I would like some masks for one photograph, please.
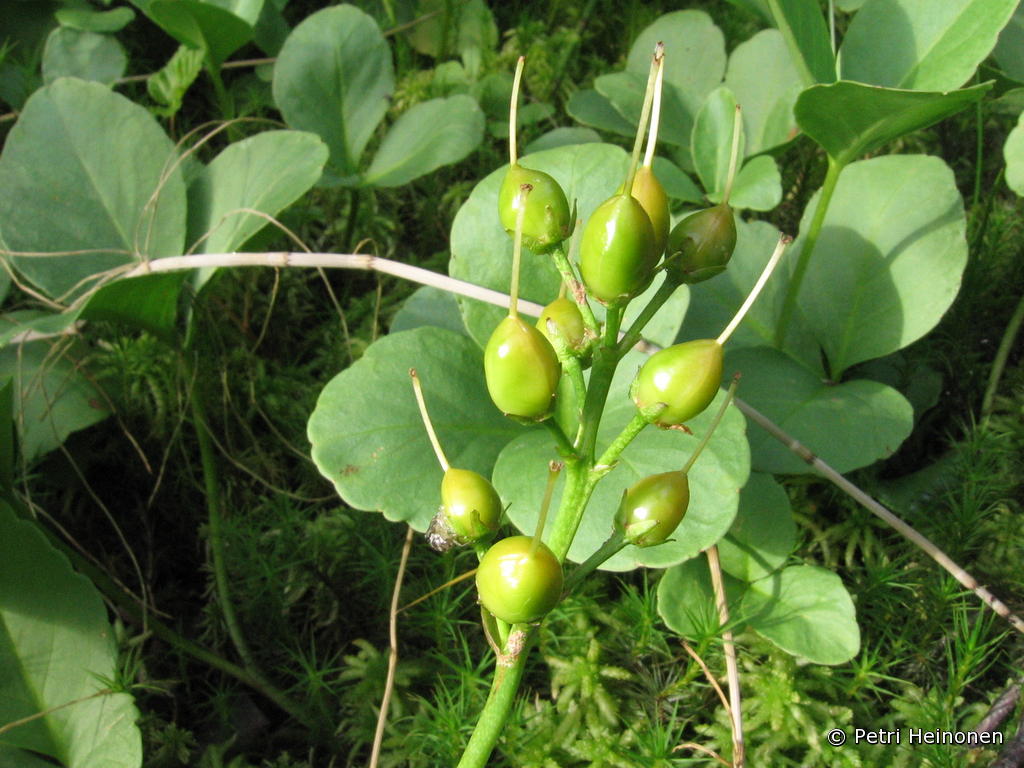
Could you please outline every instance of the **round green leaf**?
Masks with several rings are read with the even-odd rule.
[[[901,393],[883,384],[867,380],[857,380],[836,384],[828,383],[782,353],[766,347],[752,347],[726,353],[725,372],[740,372],[743,376],[739,396],[798,440],[840,473],[865,466],[892,454],[912,431],[914,409]],[[809,472],[808,466],[767,433],[759,429],[750,432],[750,447],[755,468],[764,472],[797,474]]]
[[[62,706],[97,693],[105,687],[99,677],[114,678],[117,673],[117,650],[101,597],[89,581],[72,570],[66,558],[54,549],[32,522],[19,519],[7,504],[0,503],[0,642],[0,722],[5,724],[45,712],[49,713],[3,733],[3,746],[24,748],[53,757],[68,768],[138,768],[142,763],[141,736],[135,724],[138,714],[131,697],[122,693],[101,695],[66,706]]]
[[[589,143],[597,143],[601,141],[599,134],[591,128],[581,127],[559,127],[551,130],[535,139],[525,146],[525,152],[528,154],[570,145]]]
[[[403,521],[424,532],[439,505],[442,473],[419,415],[408,370],[415,367],[422,381],[426,402],[443,448],[451,465],[489,475],[497,453],[523,429],[502,415],[490,401],[484,380],[482,351],[469,339],[446,329],[423,327],[383,337],[368,347],[363,357],[329,382],[323,390],[307,426],[313,460],[347,503],[357,509],[381,511],[388,520]]]
[[[30,252],[38,255],[9,257],[17,269],[47,295],[55,298],[75,289],[82,280],[138,259],[142,255],[151,258],[182,254],[185,229],[185,188],[175,161],[176,149],[148,111],[100,84],[62,78],[32,95],[8,137],[0,159],[0,219],[5,247],[14,252]],[[61,215],[52,215],[57,205]]]
[[[135,4],[151,19],[179,42],[193,48],[205,51],[217,66],[224,61],[233,53],[252,39],[254,27],[264,0],[218,0],[214,3],[201,0],[134,0]]]
[[[447,329],[462,335],[467,335],[455,296],[448,292],[428,286],[424,286],[417,289],[403,304],[393,317],[389,332],[394,333],[424,326],[432,326]]]
[[[736,408],[730,408],[704,452],[689,473],[691,496],[688,512],[668,542],[649,548],[628,547],[601,566],[604,570],[625,571],[639,566],[666,567],[690,559],[722,537],[728,529],[736,513],[739,491],[749,474],[749,456],[745,432],[745,421]],[[725,395],[721,391],[706,411],[688,423],[694,434],[648,427],[627,447],[615,469],[598,484],[567,557],[574,562],[582,562],[608,538],[621,495],[627,488],[648,475],[681,468],[699,442]],[[510,443],[501,453],[494,469],[494,484],[504,500],[510,504],[508,514],[513,523],[524,533],[533,533],[544,491],[548,460],[557,459],[552,440],[546,431],[534,430]],[[624,359],[617,372],[600,429],[599,450],[613,440],[636,411],[627,391],[644,357],[633,352]],[[565,478],[560,478],[552,503],[556,506]],[[554,514],[548,520],[546,531],[550,531]]]
[[[767,222],[737,220],[737,247],[727,269],[720,275],[690,287],[690,304],[679,341],[697,338],[716,338],[743,303],[769,259],[779,239],[780,232]],[[775,328],[782,310],[787,285],[795,263],[792,246],[787,252],[743,321],[728,341],[727,350],[773,345]],[[822,374],[819,346],[808,329],[798,306],[790,323],[784,350],[815,374]],[[744,380],[739,390],[742,397],[747,384]]]
[[[695,168],[705,190],[711,195],[717,195],[719,200],[726,184],[730,160],[736,100],[731,91],[726,86],[721,86],[710,93],[697,114],[693,129],[691,146]],[[738,153],[740,158],[744,157],[744,138],[741,124]]]
[[[832,665],[847,662],[859,652],[860,636],[851,597],[836,574],[815,566],[803,565],[789,567],[776,574],[752,583],[742,599],[741,611],[750,625],[760,634],[787,652],[815,663]]]
[[[589,89],[581,89],[572,94],[567,105],[567,111],[569,115],[579,122],[597,129],[624,136],[632,136],[635,132],[635,125],[631,125],[615,108],[610,100],[595,90]]]
[[[886,355],[919,339],[935,326],[956,297],[967,258],[966,225],[963,203],[950,168],[940,159],[923,155],[882,156],[847,166],[836,187],[798,301],[828,359],[832,378],[838,380],[847,367],[859,362]],[[807,206],[801,225],[801,238],[792,250],[799,252],[817,205],[817,195]]]
[[[792,61],[797,66],[805,85],[809,86],[815,83],[828,83],[836,81],[836,62],[827,28],[818,0],[767,0],[772,16],[790,51]]]
[[[653,169],[658,179],[662,184],[668,197],[680,201],[694,203],[699,205],[704,203],[704,195],[698,187],[686,173],[670,160],[655,156],[653,163]]]
[[[605,97],[629,127],[628,134],[634,136],[641,114],[648,76],[646,69],[642,74],[629,70],[599,76],[595,81],[595,86],[599,94]],[[695,111],[687,106],[676,86],[666,81],[663,86],[659,139],[660,143],[688,147]]]
[[[771,210],[780,203],[782,198],[781,175],[775,159],[769,155],[760,155],[749,160],[741,167],[736,176],[730,200],[731,207],[738,210],[747,209],[761,211]],[[709,195],[711,202],[720,202],[723,190]]]
[[[1024,82],[1024,6],[1018,5],[1009,22],[1003,29],[993,53],[1004,74],[1018,82]]]
[[[717,636],[720,626],[720,621],[706,557],[697,557],[667,569],[658,583],[657,594],[658,613],[669,629],[682,636],[693,640]],[[723,579],[731,619],[736,617],[736,609],[742,597],[743,585],[725,572]]]
[[[116,39],[109,35],[63,27],[58,27],[48,36],[43,55],[42,68],[44,82],[48,84],[60,77],[74,77],[110,85],[124,74],[127,64],[127,59],[124,49]]]
[[[324,9],[309,16],[292,31],[281,49],[274,70],[273,93],[276,104],[290,127],[317,133],[330,148],[330,168],[347,184],[358,171],[358,162],[371,136],[386,112],[395,85],[391,53],[375,21],[368,15],[348,4]]]
[[[1024,196],[1024,115],[1023,113],[1016,126],[1010,133],[1004,145],[1004,158],[1006,165],[1006,181],[1008,186],[1019,195]]]
[[[743,581],[753,581],[767,576],[782,566],[793,550],[796,542],[796,527],[786,492],[769,474],[753,472],[741,493],[737,515],[729,531],[718,544],[721,566],[725,572]]]
[[[401,186],[442,166],[460,161],[478,146],[482,138],[485,117],[474,99],[465,95],[456,95],[448,98],[434,99],[417,104],[401,115],[387,132],[365,176],[365,184],[382,187]]]
[[[927,0],[868,0],[854,17],[844,37],[840,55],[843,79],[895,88],[931,91],[948,91],[958,88],[971,78],[978,66],[995,47],[998,36],[1018,4],[1018,0],[944,0],[938,3]]]
[[[120,31],[135,18],[135,13],[129,7],[121,7],[108,11],[96,11],[85,8],[63,8],[54,12],[54,17],[62,26],[78,30],[102,33],[112,33]]]
[[[799,71],[793,63],[782,34],[778,30],[770,29],[761,31],[735,48],[729,58],[725,82],[741,106],[746,144],[746,155],[751,156],[786,143],[794,137],[798,130],[792,108],[803,86]]]

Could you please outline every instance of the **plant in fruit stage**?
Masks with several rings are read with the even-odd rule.
[[[580,350],[586,341],[584,321],[578,305],[564,296],[560,296],[545,307],[538,319],[535,327],[555,346],[548,324],[553,324],[556,333],[560,335],[562,341],[572,350]]]
[[[520,228],[524,245],[535,253],[549,253],[570,235],[571,216],[566,196],[556,180],[544,172],[525,168],[518,163],[516,138],[518,98],[525,58],[520,55],[515,73],[510,106],[509,137],[510,165],[501,186],[498,199],[499,215],[502,225],[511,236],[515,234],[519,212],[524,214]],[[524,190],[527,186],[531,189],[528,197]]]
[[[737,104],[734,119],[729,170],[722,202],[715,206],[692,213],[678,222],[669,235],[667,245],[668,263],[675,278],[682,282],[692,284],[709,279],[723,272],[735,249],[737,235],[734,213],[729,201],[737,169],[738,151],[742,127],[740,108]]]
[[[655,258],[659,260],[665,252],[669,233],[670,221],[670,214],[667,194],[654,172],[653,163],[660,121],[662,92],[664,75],[664,56],[656,57],[655,62],[656,72],[653,101],[648,139],[643,161],[634,178],[631,190],[631,194],[642,206],[650,219],[655,239]]]
[[[780,259],[790,238],[783,236],[750,293],[736,314],[717,339],[695,340],[671,346],[652,355],[640,369],[632,386],[631,395],[641,414],[659,426],[666,427],[682,424],[703,411],[716,395],[721,381],[724,344],[735,330],[754,302]]]
[[[438,460],[444,473],[441,485],[441,506],[432,520],[427,532],[427,539],[433,549],[444,552],[454,546],[472,543],[493,533],[499,526],[502,510],[500,498],[493,486],[487,479],[472,470],[453,468],[444,454],[427,410],[420,380],[415,369],[410,369],[409,374],[412,380],[415,395],[423,422]]]
[[[581,246],[580,269],[583,280],[591,296],[606,304],[620,304],[641,293],[650,284],[659,257],[656,234],[650,217],[641,202],[632,194],[637,173],[639,154],[652,104],[658,71],[664,53],[660,44],[652,60],[647,89],[630,164],[621,192],[608,199],[593,212],[585,227]]]
[[[551,414],[561,372],[561,366],[555,351],[546,337],[535,327],[524,321],[518,314],[518,290],[522,243],[522,228],[527,212],[526,206],[519,207],[516,223],[509,314],[494,330],[485,348],[484,359],[485,378],[490,396],[500,410],[510,416],[536,421],[545,419]],[[527,184],[523,190],[524,197],[533,193]]]

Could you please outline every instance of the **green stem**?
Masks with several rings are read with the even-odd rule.
[[[509,717],[525,666],[525,662],[536,633],[534,628],[522,624],[514,626],[504,653],[499,655],[489,695],[469,741],[456,768],[486,768],[491,754]]]
[[[983,420],[987,419],[993,410],[994,400],[1002,374],[1005,368],[1008,357],[1024,320],[1024,296],[1022,296],[1018,303],[1014,313],[1005,329],[995,356],[982,402],[981,413]]]
[[[590,468],[578,460],[571,463],[567,463],[566,470],[567,477],[560,504],[548,543],[549,547],[560,562],[564,561],[576,532],[589,496],[585,487]]]
[[[353,239],[355,231],[362,199],[362,192],[357,188],[350,189],[350,202],[344,237],[342,244],[342,248],[347,250],[353,247]]]
[[[774,341],[777,348],[782,349],[785,342],[789,324],[795,308],[798,295],[826,215],[833,194],[844,165],[829,157],[827,174],[821,192],[797,265],[788,286]]]
[[[563,458],[568,459],[575,457],[576,453],[573,444],[563,430],[553,418],[547,418],[542,423],[548,430],[556,441],[559,451]]]
[[[627,543],[621,530],[615,530],[607,540],[585,561],[572,572],[565,581],[563,592],[564,596],[570,594],[583,580],[587,576],[625,547]]]
[[[555,265],[561,275],[563,283],[566,287],[579,308],[584,321],[584,326],[596,336],[600,330],[595,316],[586,296],[586,292],[582,284],[575,274],[568,257],[561,243],[552,253]]]
[[[224,120],[233,120],[235,116],[235,110],[233,98],[224,83],[220,71],[220,66],[207,56],[206,68],[209,74],[214,87],[220,109]]]
[[[629,330],[618,343],[618,357],[623,357],[640,339],[644,327],[672,295],[680,284],[666,274],[666,278],[650,301],[633,322]]]
[[[630,421],[608,447],[594,465],[593,472],[602,476],[607,473],[624,450],[641,431],[650,423],[638,410]]]
[[[984,126],[982,100],[976,103],[975,117],[976,125],[976,149],[974,186],[971,207],[972,212],[976,209],[980,199],[982,179],[984,152]],[[975,84],[980,83],[980,73],[975,73]]]

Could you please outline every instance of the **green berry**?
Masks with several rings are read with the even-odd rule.
[[[680,471],[672,471],[647,477],[639,481],[626,492],[616,516],[616,524],[623,530],[627,541],[639,547],[650,546],[664,542],[676,529],[686,512],[690,495],[687,475]]]
[[[580,264],[581,274],[590,294],[605,304],[634,297],[643,291],[651,281],[657,260],[654,231],[650,219],[640,202],[629,195],[621,194],[612,197],[600,205],[589,218],[582,238]]]
[[[679,281],[686,283],[697,283],[715,276],[724,271],[735,249],[737,234],[733,209],[727,204],[723,203],[713,207],[695,212],[680,221],[672,230],[668,238],[667,253],[670,258],[675,257],[671,263],[671,269]]]
[[[566,196],[556,180],[544,172],[525,168],[517,164],[510,167],[504,178],[499,193],[499,216],[503,227],[510,235],[514,235],[519,210],[525,198],[526,208],[523,223],[523,244],[534,253],[548,253],[567,238],[570,232],[570,213]],[[522,186],[529,185],[532,189],[524,198]]]
[[[578,305],[573,301],[564,297],[560,297],[547,305],[543,310],[536,324],[537,329],[550,341],[547,325],[547,320],[551,319],[567,345],[573,349],[577,349],[583,344],[585,329],[584,322]]]
[[[652,355],[641,368],[632,386],[631,395],[640,411],[650,410],[663,403],[666,407],[653,420],[660,426],[673,426],[687,421],[703,411],[717,394],[722,379],[723,353],[721,345],[714,339],[691,341],[666,348]]]
[[[451,468],[445,472],[441,485],[442,511],[451,530],[460,543],[470,543],[498,529],[502,511],[501,501],[492,484],[481,475],[471,470]]]
[[[562,569],[557,559],[547,546],[539,541],[531,554],[532,538],[527,536],[514,536],[497,541],[481,559],[476,575],[476,582],[481,603],[496,617],[511,624],[537,621],[550,611],[559,601],[563,585]]]
[[[662,185],[655,175],[652,168],[648,166],[640,166],[635,176],[632,189],[632,195],[643,207],[651,222],[655,238],[655,250],[656,258],[660,258],[665,251],[669,232],[670,218],[667,194]]]
[[[493,402],[504,413],[521,418],[541,420],[550,414],[562,368],[550,343],[540,331],[517,316],[507,316],[497,327],[490,337],[484,353],[485,380]]]

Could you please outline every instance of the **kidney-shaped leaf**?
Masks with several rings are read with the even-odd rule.
[[[697,557],[678,565],[668,568],[658,583],[657,593],[658,613],[669,628],[681,636],[694,640],[716,636],[720,627],[720,621],[706,557]],[[723,581],[731,620],[738,618],[737,611],[745,585],[724,572]]]
[[[775,574],[752,583],[742,599],[741,610],[748,623],[760,634],[787,652],[815,663],[833,665],[848,661],[859,652],[860,634],[851,597],[836,574],[823,568],[803,565],[788,567]]]
[[[441,471],[418,412],[408,369],[416,368],[423,385],[426,402],[442,446],[452,466],[472,470],[488,476],[497,454],[508,441],[522,432],[522,428],[502,415],[489,399],[483,375],[483,357],[479,348],[467,337],[436,327],[422,327],[381,338],[370,346],[363,357],[329,382],[322,392],[307,426],[314,463],[347,503],[358,509],[381,511],[389,520],[404,521],[424,532],[440,502]]]
[[[475,100],[464,94],[419,103],[403,113],[386,134],[365,177],[365,184],[382,187],[401,186],[444,165],[458,162],[478,146],[483,136],[484,116]]]
[[[635,134],[635,126],[631,125],[615,108],[608,98],[593,89],[582,89],[573,93],[567,105],[567,113],[579,122],[597,129],[625,136],[629,136]]]
[[[736,99],[727,87],[721,86],[710,93],[697,114],[692,133],[692,151],[695,168],[705,190],[711,195],[717,195],[719,199],[726,184],[730,161],[736,105]],[[743,127],[741,122],[738,152],[738,158],[744,158],[744,142]]]
[[[766,0],[773,18],[791,52],[791,57],[806,85],[834,82],[836,78],[836,66],[826,25],[818,0]]]
[[[1019,195],[1024,196],[1024,115],[1022,115],[1016,126],[1008,136],[1004,146],[1004,158],[1006,165],[1006,181],[1009,187]]]
[[[137,768],[142,762],[141,737],[135,722],[138,714],[131,697],[123,693],[97,694],[105,688],[99,677],[114,678],[117,665],[117,651],[101,597],[89,581],[73,572],[65,557],[55,550],[33,523],[17,518],[8,505],[0,503],[0,642],[0,723],[6,724],[44,712],[49,714],[5,731],[0,737],[1,744],[47,754],[69,768],[89,768],[100,765],[111,768]]]
[[[750,472],[744,420],[736,408],[730,408],[704,452],[689,473],[691,496],[688,512],[670,541],[651,548],[628,547],[603,565],[603,569],[621,571],[641,566],[666,567],[687,560],[717,541],[728,529],[736,512],[739,491]],[[695,448],[725,396],[721,392],[705,412],[688,423],[694,434],[649,427],[628,446],[615,469],[598,484],[567,557],[580,563],[597,550],[612,532],[612,522],[623,491],[647,475],[681,468]],[[494,469],[494,484],[509,505],[508,516],[521,531],[533,533],[545,487],[548,461],[558,458],[549,433],[536,430],[513,441],[502,452]],[[626,356],[616,373],[601,426],[598,448],[610,443],[636,411],[626,392],[644,358],[637,352]],[[556,504],[565,479],[560,479],[554,497]],[[551,515],[546,530],[550,531]]]
[[[782,566],[794,549],[796,538],[796,527],[786,492],[769,474],[753,472],[741,494],[738,512],[730,530],[718,544],[722,570],[743,581],[753,581],[767,576]]]
[[[352,183],[362,152],[385,113],[394,85],[393,65],[389,48],[373,18],[351,5],[341,5],[324,9],[309,16],[293,30],[283,45],[274,68],[273,93],[276,104],[290,127],[317,133],[330,148],[330,164],[336,174],[348,183]]]
[[[823,147],[832,158],[841,164],[845,164],[901,136],[926,127],[957,113],[982,98],[991,86],[986,84],[947,93],[907,91],[849,82],[839,82],[831,85],[814,86],[801,93],[795,107],[795,115],[803,131]]]
[[[739,396],[799,440],[839,472],[845,472],[865,466],[892,454],[910,433],[913,425],[913,408],[903,395],[894,389],[875,381],[857,380],[836,384],[825,383],[806,368],[776,350],[765,347],[753,347],[726,353],[725,369],[728,373],[739,372],[743,375]],[[750,445],[754,468],[765,472],[798,474],[810,471],[807,465],[761,429],[750,433]]]
[[[61,296],[89,277],[137,259],[141,253],[150,258],[181,254],[185,230],[185,190],[181,175],[174,164],[175,148],[148,111],[100,84],[62,78],[32,95],[8,137],[0,160],[0,223],[4,245],[16,254],[10,257],[16,268],[50,297]]]
[[[642,74],[628,70],[599,76],[594,83],[599,95],[605,97],[628,128],[627,135],[635,135],[642,109],[648,73]],[[665,82],[663,86],[659,139],[661,143],[688,147],[695,109],[686,105],[679,90],[674,84]]]
[[[944,0],[938,3],[927,0],[868,0],[857,13],[846,32],[841,49],[842,78],[885,87],[932,91],[947,91],[958,88],[971,78],[978,66],[995,47],[998,36],[1016,7],[1019,0]]]
[[[127,64],[127,58],[123,48],[114,36],[64,27],[57,27],[48,36],[43,55],[42,68],[44,82],[48,84],[60,77],[76,77],[109,85],[123,75]]]
[[[237,50],[252,39],[254,27],[264,0],[132,0],[143,12],[170,35],[186,46],[205,51],[217,66]]]
[[[852,164],[841,173],[799,296],[800,306],[827,355],[833,380],[837,380],[850,365],[894,352],[916,340],[933,328],[955,299],[967,260],[966,225],[963,203],[950,168],[939,158],[916,155],[883,156]],[[794,248],[798,253],[817,204],[814,197],[807,207],[801,226],[801,239]]]

